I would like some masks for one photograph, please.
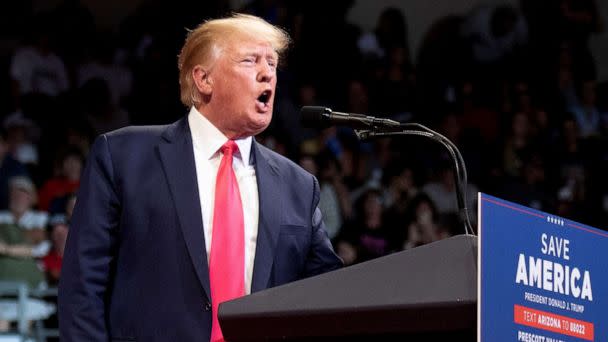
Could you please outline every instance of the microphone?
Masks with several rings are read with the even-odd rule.
[[[301,122],[308,127],[328,127],[333,125],[348,126],[355,129],[369,129],[379,127],[388,127],[397,128],[401,126],[399,122],[392,120],[359,114],[335,112],[330,109],[330,108],[318,106],[305,106],[301,108]]]
[[[417,123],[400,123],[393,120],[373,117],[360,114],[334,112],[330,108],[317,106],[305,106],[301,108],[301,121],[305,126],[312,127],[328,127],[332,125],[337,125],[348,126],[354,128],[356,134],[359,139],[364,140],[376,137],[386,137],[407,135],[416,136],[420,136],[432,139],[444,146],[448,151],[454,162],[454,177],[456,185],[456,194],[460,217],[461,220],[464,224],[466,234],[474,234],[474,230],[470,221],[468,212],[466,196],[467,178],[466,166],[459,150],[449,139],[425,126]]]

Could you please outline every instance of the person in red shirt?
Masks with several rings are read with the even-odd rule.
[[[43,266],[46,273],[48,284],[53,286],[58,284],[62,262],[63,254],[68,232],[68,228],[66,224],[60,224],[53,226],[51,232],[51,239],[53,244],[53,248],[42,260]]]
[[[70,149],[63,155],[59,164],[57,175],[49,180],[44,184],[39,192],[39,209],[42,210],[48,211],[52,200],[56,198],[64,196],[68,194],[76,192],[80,184],[80,177],[84,162],[84,158],[78,149]]]
[[[48,254],[42,258],[43,268],[45,271],[48,284],[54,286],[58,284],[62,262],[68,231],[68,227],[76,200],[76,197],[73,193],[62,198],[58,198],[53,201],[51,206],[50,229],[50,239],[52,242],[52,248]]]

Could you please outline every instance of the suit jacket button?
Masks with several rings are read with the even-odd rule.
[[[204,306],[204,310],[206,311],[210,311],[212,308],[211,303],[209,302],[205,302]]]

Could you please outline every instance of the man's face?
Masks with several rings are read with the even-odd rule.
[[[9,207],[11,211],[18,213],[22,213],[26,211],[32,207],[33,203],[33,196],[26,190],[22,189],[18,187],[11,187],[9,196]]]
[[[82,161],[78,157],[74,156],[67,156],[63,163],[63,172],[64,176],[70,180],[74,181],[79,179],[82,169]]]
[[[207,113],[213,116],[214,124],[225,134],[231,138],[256,135],[268,127],[272,117],[273,105],[276,83],[276,68],[279,58],[270,43],[250,37],[237,37],[225,45],[209,73],[212,86],[211,100],[215,113]]]

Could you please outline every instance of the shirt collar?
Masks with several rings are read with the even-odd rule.
[[[191,131],[194,148],[200,150],[203,156],[208,160],[214,157],[219,150],[229,139],[203,115],[194,107],[192,107],[188,115],[188,121]],[[234,156],[239,156],[245,166],[249,166],[250,162],[250,156],[252,141],[253,137],[247,137],[234,140],[240,150]]]

